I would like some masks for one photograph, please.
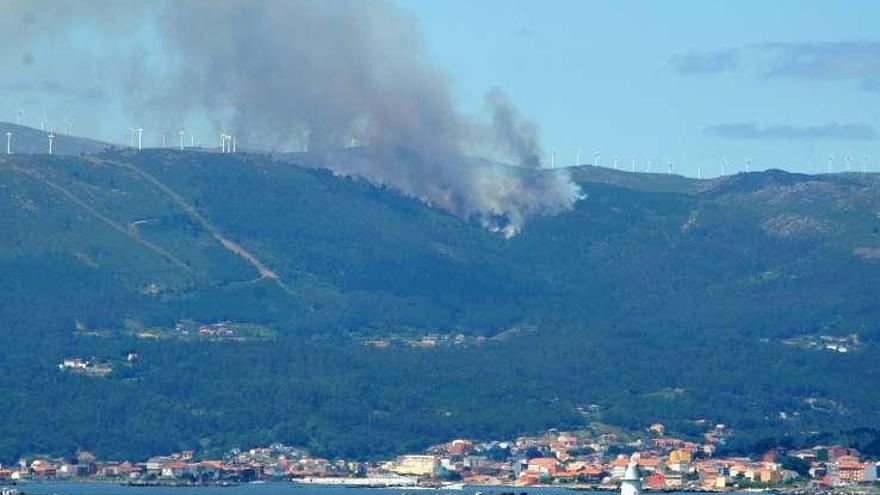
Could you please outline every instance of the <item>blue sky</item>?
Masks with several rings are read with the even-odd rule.
[[[834,170],[844,169],[846,155],[852,157],[851,168],[860,168],[867,157],[869,170],[880,171],[880,26],[880,1],[749,1],[398,0],[394,2],[415,19],[425,42],[429,59],[449,77],[457,106],[465,112],[486,118],[485,95],[492,87],[500,87],[525,115],[540,125],[547,162],[554,151],[557,166],[574,164],[576,148],[583,149],[581,162],[592,162],[594,149],[599,151],[602,165],[611,165],[614,155],[627,170],[634,154],[642,171],[651,159],[653,172],[665,171],[671,161],[677,173],[695,176],[700,164],[706,176],[718,175],[724,157],[731,172],[743,169],[746,157],[751,159],[753,169],[776,168],[808,172],[825,172],[830,154],[834,156]],[[218,132],[204,117],[190,116],[184,122],[148,122],[138,114],[145,95],[129,94],[132,78],[161,80],[163,71],[174,67],[174,50],[164,51],[161,36],[147,28],[134,30],[119,17],[118,8],[141,3],[81,1],[75,9],[51,8],[61,18],[77,12],[85,19],[66,39],[52,30],[61,23],[42,7],[64,5],[50,2],[37,9],[39,43],[31,47],[21,42],[13,28],[30,22],[20,15],[0,16],[0,40],[13,48],[0,53],[0,93],[10,121],[16,104],[25,107],[25,123],[39,127],[40,114],[46,112],[52,128],[60,129],[67,117],[74,119],[74,133],[125,143],[131,125],[151,125],[148,139],[159,140],[156,127],[184,126],[207,140]],[[146,60],[148,69],[129,73],[115,69],[136,58]],[[33,10],[31,0],[13,0],[8,9]],[[102,16],[109,40],[98,34],[91,21]],[[123,74],[123,82],[114,84],[109,78]]]
[[[556,165],[573,163],[577,147],[584,149],[583,162],[598,148],[603,166],[618,154],[622,166],[630,167],[631,155],[636,155],[641,169],[650,156],[654,170],[665,170],[671,160],[676,172],[694,176],[701,162],[706,175],[718,174],[722,158],[727,156],[729,170],[743,169],[745,157],[751,157],[754,169],[774,167],[809,172],[824,172],[829,154],[835,157],[835,168],[844,167],[844,156],[851,155],[854,169],[867,157],[873,171],[880,165],[880,144],[875,135],[880,104],[880,26],[880,2],[745,1],[729,2],[687,1],[600,1],[402,0],[398,3],[417,17],[431,56],[450,74],[459,104],[466,110],[481,112],[485,90],[500,85],[524,113],[540,124],[545,148],[557,151]],[[790,62],[818,65],[813,71],[794,70]]]

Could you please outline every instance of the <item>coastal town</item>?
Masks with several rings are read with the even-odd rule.
[[[774,448],[754,457],[717,455],[731,431],[723,424],[709,426],[700,442],[667,435],[663,424],[656,423],[637,439],[611,432],[549,430],[541,434],[506,440],[485,441],[458,439],[430,447],[422,453],[403,455],[383,461],[364,461],[315,457],[303,448],[276,444],[244,450],[232,449],[220,458],[202,458],[194,450],[153,457],[140,462],[100,460],[87,451],[80,451],[70,458],[28,457],[13,465],[0,466],[0,483],[13,484],[22,481],[90,480],[142,485],[226,484],[262,480],[352,486],[427,486],[452,488],[468,485],[504,485],[514,487],[564,486],[583,489],[617,490],[631,478],[634,464],[642,488],[659,491],[740,491],[746,489],[803,490],[876,489],[880,460],[869,458],[852,448],[838,445],[821,445],[796,449]]]

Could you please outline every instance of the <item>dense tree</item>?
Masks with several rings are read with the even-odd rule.
[[[880,416],[877,308],[876,215],[880,191],[873,176],[812,177],[768,172],[697,184],[686,179],[586,169],[573,171],[587,195],[573,211],[534,219],[512,240],[383,188],[259,156],[166,152],[113,152],[87,159],[11,156],[0,169],[0,359],[0,460],[10,462],[27,453],[69,454],[83,447],[106,457],[142,457],[178,449],[196,449],[207,455],[275,440],[305,446],[321,454],[370,457],[415,450],[453,437],[504,438],[549,427],[577,428],[593,421],[639,431],[661,420],[670,432],[696,438],[719,422],[733,431],[722,448],[746,452],[822,439],[877,450],[877,432],[855,428],[876,424]],[[220,342],[174,333],[176,324],[207,324],[226,320],[252,324],[269,330],[268,338]],[[416,349],[397,343],[383,349],[363,346],[360,341],[376,338],[413,338],[434,334],[466,337],[463,343]],[[109,359],[115,370],[105,378],[58,371],[57,364],[66,357]],[[282,286],[218,243],[211,228],[245,247],[280,275]],[[820,335],[847,338],[853,353],[826,349]],[[177,192],[177,198],[143,176],[144,172]],[[139,353],[134,364],[124,358],[130,349]]]

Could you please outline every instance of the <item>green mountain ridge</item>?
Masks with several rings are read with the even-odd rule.
[[[8,418],[0,426],[0,460],[36,452],[70,452],[83,447],[107,456],[144,456],[183,447],[211,451],[272,441],[303,445],[329,455],[380,455],[414,449],[454,436],[501,437],[552,426],[573,427],[588,421],[577,408],[598,403],[601,420],[634,429],[661,419],[677,431],[696,435],[692,419],[708,417],[733,425],[743,447],[766,435],[803,438],[876,423],[880,397],[876,394],[880,247],[880,178],[873,174],[802,175],[773,170],[706,180],[581,166],[569,170],[587,195],[570,212],[533,219],[511,240],[386,188],[291,163],[297,157],[162,150],[110,150],[83,156],[12,155],[0,157],[0,265],[2,269],[0,403]],[[229,321],[268,329],[269,339],[202,339],[174,329]],[[363,346],[363,339],[418,339],[429,334],[466,336],[465,344],[420,348],[397,344],[386,349]],[[59,371],[57,364],[69,356],[111,360],[114,371],[104,377]],[[847,340],[848,353],[803,345],[824,335]],[[132,365],[118,356],[135,348],[141,358]],[[835,407],[815,409],[816,399]]]

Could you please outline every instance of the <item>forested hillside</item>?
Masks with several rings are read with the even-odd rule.
[[[0,323],[0,409],[0,459],[10,461],[25,453],[95,450],[101,456],[145,456],[184,447],[209,452],[275,440],[309,447],[329,455],[378,455],[422,447],[454,436],[501,437],[548,427],[574,427],[595,419],[635,429],[660,419],[681,433],[695,433],[694,418],[726,422],[736,431],[733,447],[743,448],[768,435],[800,438],[876,424],[880,417],[878,332],[880,256],[880,180],[876,175],[848,174],[809,176],[770,170],[704,181],[587,167],[571,170],[586,196],[569,212],[530,220],[522,233],[510,239],[390,190],[295,163],[298,157],[151,150],[111,151],[76,157],[19,154],[0,157]],[[73,356],[109,364],[111,373],[62,372],[57,364]],[[596,403],[599,412],[584,417],[577,408]]]

